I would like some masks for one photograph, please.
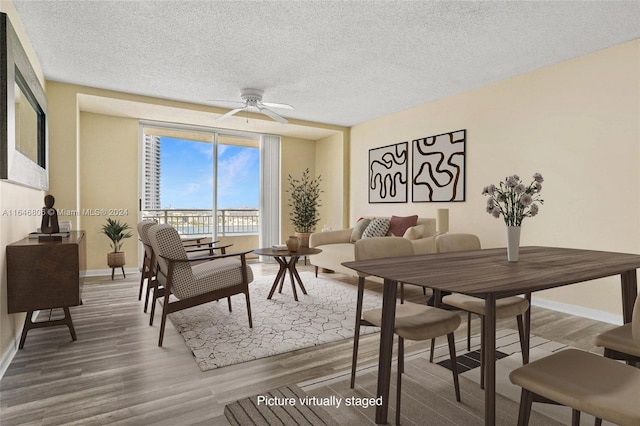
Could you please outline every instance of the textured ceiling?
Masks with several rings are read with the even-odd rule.
[[[292,104],[295,111],[279,110],[284,117],[349,126],[553,64],[640,37],[640,1],[537,2],[327,1],[51,1],[13,0],[48,80],[204,104],[210,99],[238,100],[241,87],[265,89],[264,101]],[[227,104],[215,102],[208,105],[231,107]]]

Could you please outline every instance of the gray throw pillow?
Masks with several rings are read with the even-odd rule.
[[[362,235],[362,238],[382,237],[386,236],[389,230],[390,222],[388,218],[378,218],[371,221],[371,222],[364,231]]]
[[[352,232],[350,241],[354,243],[362,238],[362,235],[364,231],[370,223],[371,219],[367,218],[363,218],[358,221],[354,226]]]

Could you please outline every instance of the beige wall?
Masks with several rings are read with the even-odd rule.
[[[102,225],[110,218],[128,223],[132,228],[132,233],[136,234],[135,229],[138,219],[138,120],[83,112],[80,115],[80,179],[79,188],[81,213],[79,226],[87,232],[87,270],[107,269],[106,254],[111,251],[109,238],[100,233]],[[127,254],[127,268],[138,266],[137,253],[138,240],[136,236],[125,240],[122,250]]]
[[[315,166],[315,152],[316,142],[310,140],[287,137],[281,137],[281,197],[281,243],[284,243],[289,235],[293,235],[295,231],[291,222],[290,217],[291,209],[288,204],[289,195],[287,191],[289,187],[288,176],[299,179],[306,168],[308,168],[312,177],[317,176]]]
[[[5,182],[0,182],[0,375],[17,349],[17,344],[25,317],[25,313],[13,314],[7,314],[7,283],[6,260],[6,245],[25,237],[28,233],[36,230],[40,223],[40,217],[30,215],[26,212],[40,209],[43,205],[44,192]],[[12,2],[8,1],[0,1],[0,11],[7,14],[41,83],[44,88],[44,79],[40,65],[26,34]]]
[[[322,176],[321,187],[321,206],[319,209],[321,219],[318,225],[318,231],[325,225],[335,230],[347,227],[348,208],[348,178],[348,165],[345,160],[345,153],[343,149],[346,144],[342,134],[336,134],[316,141],[315,152],[315,163],[316,175]]]
[[[515,172],[528,181],[533,173],[540,172],[545,178],[542,194],[545,201],[538,216],[523,221],[522,245],[546,245],[640,253],[640,67],[640,39],[465,93],[355,126],[351,133],[351,221],[362,215],[407,215],[434,216],[437,208],[450,208],[450,231],[477,233],[485,247],[503,247],[505,243],[505,224],[485,213],[486,198],[480,194],[483,186],[496,182]],[[367,204],[367,149],[451,131],[467,129],[466,158],[466,203]],[[580,309],[597,310],[619,314],[621,310],[619,280],[611,278],[549,291],[536,295],[558,303],[576,306]]]

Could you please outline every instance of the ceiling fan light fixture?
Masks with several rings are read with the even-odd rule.
[[[241,89],[241,98],[244,103],[244,107],[238,108],[230,111],[216,119],[216,121],[223,120],[241,111],[261,113],[274,120],[282,124],[286,124],[288,122],[286,119],[270,109],[273,108],[294,109],[291,105],[286,104],[262,102],[264,91],[265,90],[252,88]]]

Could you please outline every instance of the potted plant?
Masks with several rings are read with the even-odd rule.
[[[132,236],[131,232],[127,232],[130,228],[127,223],[120,223],[119,221],[108,218],[107,223],[102,226],[101,232],[108,237],[111,241],[110,245],[113,250],[113,252],[107,254],[107,260],[108,266],[112,268],[112,273],[114,268],[118,267],[122,268],[125,264],[125,253],[120,251],[122,247],[123,240]]]
[[[309,235],[314,231],[315,227],[319,220],[318,206],[320,208],[320,189],[321,175],[313,179],[310,176],[308,167],[303,173],[301,179],[296,179],[288,175],[289,187],[287,191],[290,195],[288,201],[291,208],[290,215],[296,234],[300,239],[300,247],[308,247]]]

